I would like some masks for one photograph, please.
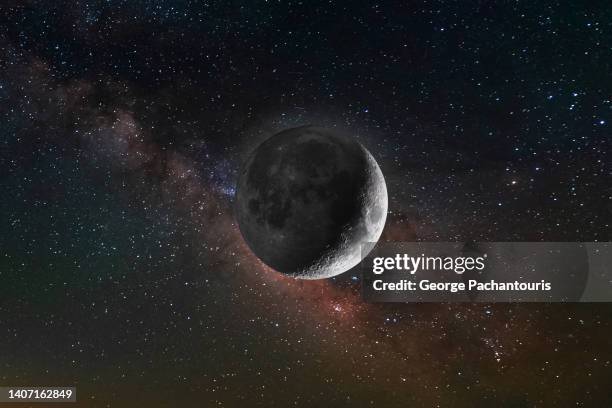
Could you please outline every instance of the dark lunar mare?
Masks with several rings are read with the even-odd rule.
[[[307,126],[283,131],[266,140],[251,154],[241,172],[237,190],[237,217],[242,235],[253,252],[267,264],[278,271],[301,278],[320,278],[340,273],[338,269],[352,267],[356,256],[360,259],[359,243],[378,240],[386,216],[387,198],[382,173],[369,153],[356,141],[339,135],[328,129]]]

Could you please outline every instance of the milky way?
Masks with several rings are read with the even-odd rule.
[[[368,304],[360,297],[360,275],[354,270],[331,280],[297,281],[269,269],[251,253],[241,237],[233,214],[236,174],[246,155],[261,141],[280,130],[308,124],[339,128],[353,135],[373,153],[385,174],[389,195],[389,216],[382,240],[610,241],[611,203],[609,152],[610,82],[610,8],[604,5],[591,9],[551,4],[482,5],[473,8],[456,4],[409,6],[374,4],[226,4],[215,6],[190,2],[46,4],[30,1],[0,6],[1,23],[2,209],[0,311],[0,385],[76,385],[80,406],[374,406],[379,407],[610,406],[612,309],[609,305],[481,304]]]

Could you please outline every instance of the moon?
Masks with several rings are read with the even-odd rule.
[[[276,271],[300,279],[319,279],[333,277],[356,266],[379,239],[385,224],[388,205],[387,189],[383,175],[373,156],[358,142],[333,130],[314,126],[305,126],[286,130],[272,136],[256,148],[247,159],[239,175],[236,194],[236,216],[242,236],[254,254]]]

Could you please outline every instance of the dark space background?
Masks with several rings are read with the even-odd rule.
[[[348,130],[376,156],[388,183],[390,213],[382,240],[611,241],[612,195],[610,148],[612,96],[612,7],[609,2],[487,1],[368,2],[272,1],[3,1],[0,6],[0,385],[74,385],[82,407],[324,407],[612,407],[612,304],[365,304],[359,296],[359,275],[351,271],[333,280],[295,282],[261,265],[243,243],[232,214],[236,174],[246,154],[265,138],[282,129],[309,124]]]

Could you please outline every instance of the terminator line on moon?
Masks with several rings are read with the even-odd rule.
[[[266,264],[276,270],[292,277],[304,279],[317,279],[333,277],[356,266],[367,253],[362,253],[362,244],[375,243],[379,238],[385,225],[388,203],[387,190],[381,170],[372,155],[359,143],[332,130],[313,126],[306,126],[285,130],[271,137],[258,146],[247,159],[238,179],[236,201],[236,214],[241,233],[251,250]]]

